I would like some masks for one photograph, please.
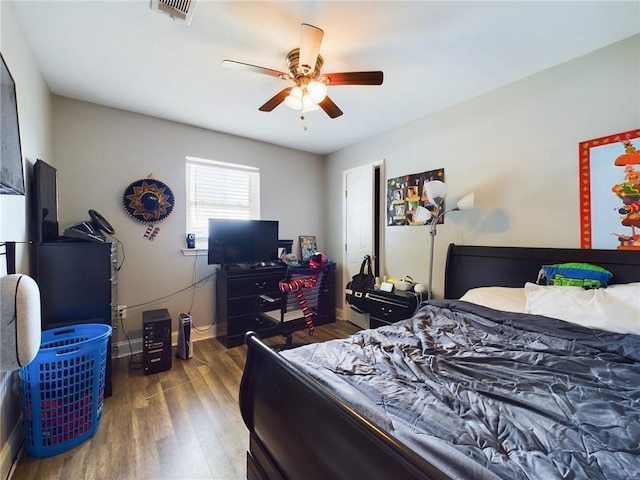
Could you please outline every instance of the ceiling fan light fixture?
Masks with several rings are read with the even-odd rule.
[[[297,87],[292,88],[289,94],[285,99],[286,105],[295,110],[301,110],[303,107],[303,93],[301,88],[296,86]]]
[[[297,86],[292,88],[285,100],[285,104],[289,107],[295,110],[302,111],[303,113],[315,110],[319,108],[316,102],[309,93],[307,88],[302,88]]]
[[[310,111],[317,110],[319,107],[308,94],[305,94],[302,99],[302,113],[305,113]]]
[[[320,103],[326,97],[327,93],[327,86],[322,82],[317,81],[313,80],[307,85],[307,90],[312,101],[316,103]]]

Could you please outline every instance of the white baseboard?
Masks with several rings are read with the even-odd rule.
[[[130,350],[128,341],[124,341],[118,342],[115,346],[117,349],[116,357],[119,358],[142,353],[142,338],[135,338],[131,340],[131,352]],[[207,339],[214,338],[214,327],[201,331],[194,329],[191,330],[192,341],[195,342]],[[349,320],[344,318],[344,310],[340,309],[336,309],[336,320]],[[172,333],[172,346],[177,346],[178,336],[178,331]]]
[[[24,432],[22,426],[22,416],[21,414],[18,420],[7,440],[6,444],[2,446],[0,454],[0,465],[1,469],[0,474],[0,478],[11,480],[15,467],[18,463],[20,455],[22,452],[21,448],[24,441]]]
[[[116,357],[119,358],[142,353],[142,338],[135,338],[131,340],[131,352],[130,350],[129,341],[124,341],[118,342],[115,346],[117,349]],[[191,330],[191,338],[193,342],[213,338],[213,327],[205,331],[201,331],[194,329]],[[172,346],[177,346],[178,340],[178,331],[172,333]]]

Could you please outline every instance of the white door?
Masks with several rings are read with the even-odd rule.
[[[360,166],[343,172],[343,181],[345,194],[344,201],[344,241],[345,249],[344,254],[343,285],[346,285],[353,275],[358,273],[365,255],[370,255],[373,259],[374,251],[374,171],[378,163]],[[368,315],[359,314],[350,309],[348,304],[344,302],[343,310],[345,318],[364,328],[369,328]]]

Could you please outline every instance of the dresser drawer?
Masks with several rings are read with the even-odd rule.
[[[229,329],[226,333],[224,340],[227,346],[231,347],[243,344],[246,332],[251,331],[255,332],[262,338],[266,338],[277,334],[276,329],[271,325],[267,325],[259,322],[252,316],[248,316],[236,317],[230,320],[228,325]]]
[[[244,316],[235,317],[230,321],[229,325],[228,334],[233,336],[238,335],[243,335],[248,331],[252,331],[259,333],[262,331],[271,327],[271,325],[267,325],[262,323],[256,319],[253,315],[242,315]]]
[[[259,296],[255,296],[232,298],[228,299],[227,314],[229,318],[233,318],[244,315],[254,314],[260,301]],[[280,296],[280,291],[274,293],[272,292],[267,293],[268,296],[278,299]]]
[[[253,297],[264,294],[271,294],[275,292],[279,292],[279,282],[284,278],[284,274],[276,274],[278,275],[262,276],[258,276],[247,278],[230,279],[228,283],[228,299],[234,298],[253,296]]]
[[[369,301],[369,310],[370,316],[384,321],[387,323],[392,323],[410,317],[413,312],[406,304],[400,304],[379,299],[372,300]]]
[[[401,320],[409,318],[413,315],[417,305],[417,297],[411,293],[403,292],[395,293],[376,290],[369,290],[367,293],[367,302],[370,318],[370,325],[372,329],[382,325],[394,323]]]

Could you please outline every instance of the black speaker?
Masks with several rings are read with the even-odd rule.
[[[143,311],[143,367],[145,375],[156,373],[170,369],[172,361],[171,350],[171,318],[167,309]]]
[[[186,242],[188,250],[189,249],[194,249],[195,247],[195,235],[191,233],[188,233],[186,237]]]

